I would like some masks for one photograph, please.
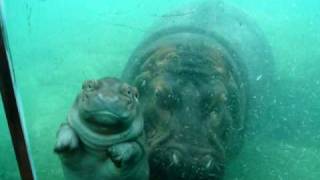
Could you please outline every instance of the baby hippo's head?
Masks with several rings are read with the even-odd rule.
[[[82,122],[95,130],[99,130],[105,133],[113,133],[121,131],[127,129],[138,115],[138,92],[136,88],[129,85],[115,78],[105,78],[98,80],[88,80],[83,83],[82,87],[82,91],[77,98],[76,103],[76,107],[79,113],[79,116]]]

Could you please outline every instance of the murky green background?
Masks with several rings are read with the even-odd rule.
[[[117,1],[105,0],[4,0],[5,6],[10,46],[16,79],[24,110],[27,131],[37,176],[41,180],[62,179],[62,173],[58,159],[53,152],[56,131],[60,123],[65,120],[66,115],[83,80],[108,76],[116,76],[120,75],[128,57],[133,49],[141,39],[148,27],[165,13],[177,7],[187,4],[192,0],[121,0]],[[265,33],[267,38],[270,42],[275,56],[275,75],[274,92],[276,96],[271,106],[265,109],[269,117],[254,123],[241,153],[229,166],[226,173],[226,180],[255,180],[259,179],[268,180],[316,180],[320,179],[320,63],[320,0],[263,0],[259,1],[245,0],[226,0],[243,10],[253,17]],[[7,127],[1,107],[0,108],[0,180],[19,179]]]

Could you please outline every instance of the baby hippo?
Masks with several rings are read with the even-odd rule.
[[[83,83],[82,91],[77,97],[67,117],[67,122],[63,123],[58,131],[56,144],[54,150],[59,156],[62,163],[65,179],[70,180],[147,180],[149,175],[149,169],[145,149],[145,145],[143,131],[143,119],[138,104],[138,94],[137,89],[115,78],[105,78],[98,80],[90,80]]]

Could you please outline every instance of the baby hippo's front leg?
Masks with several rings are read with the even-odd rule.
[[[70,152],[77,148],[79,143],[79,140],[74,130],[66,123],[65,123],[60,126],[60,127],[57,134],[57,140],[54,149],[55,152],[59,154],[61,153],[65,153]]]
[[[142,146],[137,142],[133,141],[131,142],[127,142],[121,143],[111,146],[108,150],[108,155],[109,153],[111,159],[115,165],[116,166],[119,168],[124,168],[128,167],[133,166],[141,159],[144,153],[144,150]]]

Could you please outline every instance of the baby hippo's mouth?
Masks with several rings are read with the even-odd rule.
[[[107,110],[99,110],[101,111],[87,112],[86,113],[85,117],[82,118],[82,122],[88,126],[90,128],[97,132],[101,132],[109,134],[114,133],[120,132],[125,130],[130,126],[132,122],[132,117],[131,119],[129,115],[119,115],[115,113],[111,112]]]
[[[89,113],[89,118],[86,120],[90,121],[94,121],[91,123],[97,123],[99,125],[110,125],[118,123],[123,119],[125,119],[125,117],[121,117],[118,115],[109,111],[105,110],[103,111],[98,111]]]

